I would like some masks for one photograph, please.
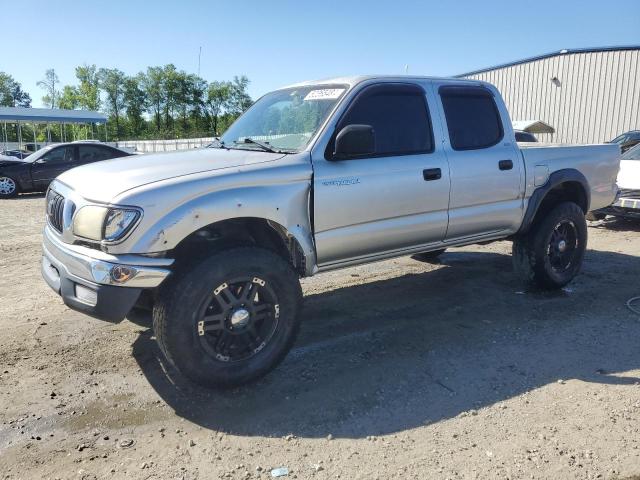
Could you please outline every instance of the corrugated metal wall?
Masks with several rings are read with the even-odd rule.
[[[542,120],[552,125],[556,130],[555,134],[538,134],[539,141],[567,143],[592,143],[610,140],[622,132],[640,128],[640,49],[578,53],[569,53],[479,73],[465,77],[489,82],[497,86],[504,98],[510,113],[512,120]]]

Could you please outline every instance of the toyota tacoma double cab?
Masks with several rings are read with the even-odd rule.
[[[609,205],[615,199],[620,150],[616,145],[518,147],[505,104],[495,86],[479,81],[406,76],[366,76],[301,83],[263,95],[210,148],[111,160],[69,170],[56,179],[47,192],[42,264],[43,277],[69,307],[101,319],[117,322],[145,303],[152,307],[154,334],[165,357],[181,374],[202,385],[212,387],[243,384],[267,373],[286,356],[300,327],[302,294],[299,278],[339,268],[410,254],[436,255],[449,247],[511,239],[515,269],[527,282],[543,289],[559,289],[571,281],[581,268],[587,240],[585,213]]]

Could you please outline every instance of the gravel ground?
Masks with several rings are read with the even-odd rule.
[[[640,295],[640,224],[620,221],[593,222],[583,273],[566,289],[554,294],[523,291],[512,273],[509,242],[453,249],[442,256],[441,264],[420,263],[407,257],[320,275],[303,281],[305,302],[302,332],[292,352],[277,370],[254,385],[223,392],[204,391],[178,378],[160,359],[147,318],[141,317],[110,325],[67,309],[40,279],[39,266],[44,203],[41,195],[0,202],[0,473],[5,479],[39,478],[216,479],[270,478],[272,468],[287,467],[289,478],[307,479],[548,478],[553,479],[640,478],[640,318],[624,307],[629,298]]]

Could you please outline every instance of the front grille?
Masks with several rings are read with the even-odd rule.
[[[640,190],[636,189],[619,189],[619,198],[629,198],[640,199]]]
[[[63,196],[52,190],[49,190],[47,197],[47,215],[50,225],[62,234],[63,226],[63,217],[65,200]]]

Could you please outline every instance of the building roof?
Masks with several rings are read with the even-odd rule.
[[[455,75],[456,78],[465,77],[494,70],[500,69],[526,63],[536,61],[561,55],[586,53],[616,51],[635,50],[640,50],[640,45],[631,45],[629,46],[621,46],[601,47],[589,48],[569,49],[565,49],[545,54],[493,66],[480,69],[457,75]]]
[[[515,130],[520,130],[531,133],[548,133],[552,134],[555,133],[555,129],[549,124],[540,120],[513,120],[512,125]]]
[[[99,112],[84,110],[73,110],[57,109],[35,108],[13,107],[0,107],[0,122],[7,122],[11,123],[18,122],[43,123],[105,123],[107,119],[105,115]]]

